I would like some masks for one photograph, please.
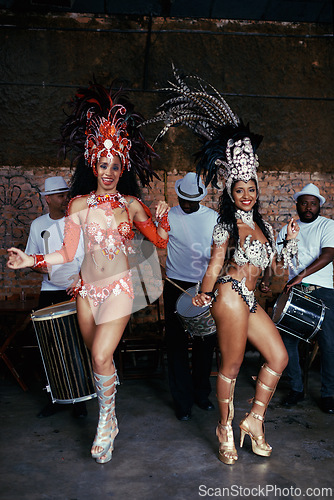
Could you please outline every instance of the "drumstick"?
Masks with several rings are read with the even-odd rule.
[[[47,254],[49,253],[48,240],[50,236],[50,232],[47,230],[45,230],[41,232],[41,237],[43,238],[45,246],[45,253]],[[48,277],[49,282],[51,278],[49,272],[47,273]]]
[[[180,286],[166,276],[165,279],[170,282],[176,287],[180,289],[182,291],[191,297],[193,296],[188,292],[185,290]]]

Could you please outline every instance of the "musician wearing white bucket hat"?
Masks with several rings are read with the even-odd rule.
[[[289,267],[289,280],[287,286],[287,291],[293,286],[301,289],[311,296],[322,300],[327,307],[324,320],[317,335],[317,339],[321,356],[321,396],[320,407],[324,412],[334,414],[334,308],[333,271],[334,247],[334,221],[320,215],[320,209],[326,201],[315,184],[309,183],[293,196],[299,217],[297,221],[300,230],[298,236],[298,254],[299,264],[296,269]],[[284,334],[283,339],[289,355],[289,361],[286,372],[290,380],[291,390],[284,402],[287,407],[296,404],[304,399],[304,390],[298,350],[299,339],[289,334]],[[284,239],[286,232],[286,225],[279,233],[277,241],[278,246]]]
[[[68,197],[69,187],[62,176],[49,177],[45,180],[44,189],[41,194],[44,198],[49,212],[39,217],[32,222],[26,247],[26,252],[30,254],[43,254],[51,252],[61,247],[63,239],[65,219],[65,213],[68,203]],[[49,273],[44,271],[38,307],[41,308],[70,299],[70,292],[65,292],[73,282],[72,276],[79,274],[83,253],[83,246],[79,246],[79,249],[73,262],[60,265],[53,266],[49,269]]]
[[[210,377],[214,347],[216,343],[216,335],[194,336],[192,340],[192,370],[189,363],[189,337],[176,313],[176,303],[183,291],[197,284],[202,278],[209,262],[213,229],[217,222],[218,214],[213,210],[199,203],[207,195],[207,190],[202,181],[194,172],[189,172],[182,178],[176,181],[175,188],[178,198],[179,204],[171,208],[168,214],[168,220],[170,225],[169,238],[167,249],[166,271],[167,279],[164,286],[164,299],[168,369],[169,385],[174,404],[176,416],[181,421],[189,420],[191,416],[191,410],[194,403],[204,410],[213,410],[214,406],[208,398],[211,391]]]
[[[69,187],[62,176],[54,176],[46,179],[44,185],[44,190],[40,193],[44,198],[49,212],[37,218],[31,223],[29,235],[25,251],[29,254],[43,254],[51,252],[61,247],[64,235],[65,219],[65,212],[67,207]],[[46,271],[39,269],[35,271],[41,272],[43,276],[39,298],[38,309],[51,306],[51,305],[70,300],[72,292],[72,285],[77,283],[84,252],[82,238],[75,257],[73,261],[65,264],[52,266]],[[54,404],[50,402],[38,413],[38,417],[48,417],[61,410],[66,405]],[[78,418],[85,417],[87,413],[85,402],[73,404],[73,415]]]

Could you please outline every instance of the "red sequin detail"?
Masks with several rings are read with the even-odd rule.
[[[46,269],[47,267],[47,263],[46,263],[44,255],[40,254],[36,254],[32,256],[34,257],[34,263],[33,268],[35,269],[42,268]]]
[[[87,296],[93,300],[93,304],[95,307],[102,303],[112,294],[116,296],[123,292],[124,292],[132,299],[134,299],[133,287],[131,277],[131,272],[130,272],[124,276],[124,277],[114,281],[110,284],[102,287],[93,285],[89,283],[86,283],[81,279],[73,292],[75,296],[79,295],[84,298]]]

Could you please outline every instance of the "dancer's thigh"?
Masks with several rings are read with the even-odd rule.
[[[255,313],[250,314],[248,330],[248,339],[255,348],[259,351],[270,367],[277,372],[281,373],[285,367],[288,361],[288,355],[280,334],[272,320],[258,303],[257,309]]]
[[[108,322],[120,320],[121,323],[123,318],[128,318],[132,311],[133,300],[124,292],[122,292],[118,295],[111,294],[102,304],[94,305],[91,299],[87,299],[89,300],[96,325],[101,325]]]
[[[114,353],[120,341],[129,318],[124,316],[113,321],[103,323],[99,325],[96,325],[94,338],[92,348],[92,359],[97,364],[112,363]]]
[[[79,294],[76,300],[77,316],[80,330],[85,344],[90,351],[91,349],[94,338],[96,325],[90,304],[87,297],[83,299]]]
[[[118,296],[112,294],[104,303],[96,305],[95,307],[91,299],[78,297],[77,302],[77,307],[79,324],[85,343],[91,352],[93,368],[96,372],[101,374],[108,373],[112,370],[112,365],[114,352],[118,345],[129,320],[132,309],[132,299],[125,293],[120,293]]]
[[[212,315],[216,323],[218,343],[222,358],[222,371],[226,376],[234,378],[237,374],[243,360],[247,338],[248,326],[248,321],[250,314],[249,309],[247,305],[238,293],[233,290],[230,283],[226,283],[218,286],[219,293],[217,299],[212,308]]]

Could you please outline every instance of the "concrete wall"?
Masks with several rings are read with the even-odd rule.
[[[208,81],[223,93],[234,111],[258,133],[265,135],[259,151],[261,183],[264,215],[278,228],[294,210],[290,195],[311,180],[317,184],[328,199],[324,214],[333,217],[333,100],[332,85],[333,67],[332,40],[328,33],[328,27],[322,25],[197,19],[145,18],[64,14],[55,15],[15,14],[0,11],[1,37],[0,62],[1,80],[0,153],[0,170],[1,298],[17,292],[22,287],[37,290],[39,276],[28,271],[13,273],[5,269],[5,250],[12,244],[24,246],[31,220],[43,212],[42,200],[39,194],[46,176],[60,174],[70,181],[69,161],[57,157],[57,147],[55,143],[68,101],[79,86],[87,85],[94,75],[99,82],[108,86],[115,77],[124,82],[137,109],[147,117],[152,116],[166,95],[157,92],[171,77],[171,62],[188,73],[195,73]],[[148,202],[166,195],[172,205],[175,201],[173,186],[176,178],[194,168],[193,155],[199,144],[187,130],[175,129],[156,148],[161,158],[154,165],[166,182],[154,183],[150,192],[142,193]],[[149,126],[146,139],[153,141],[160,126]],[[214,192],[205,202],[214,206],[216,197]]]

